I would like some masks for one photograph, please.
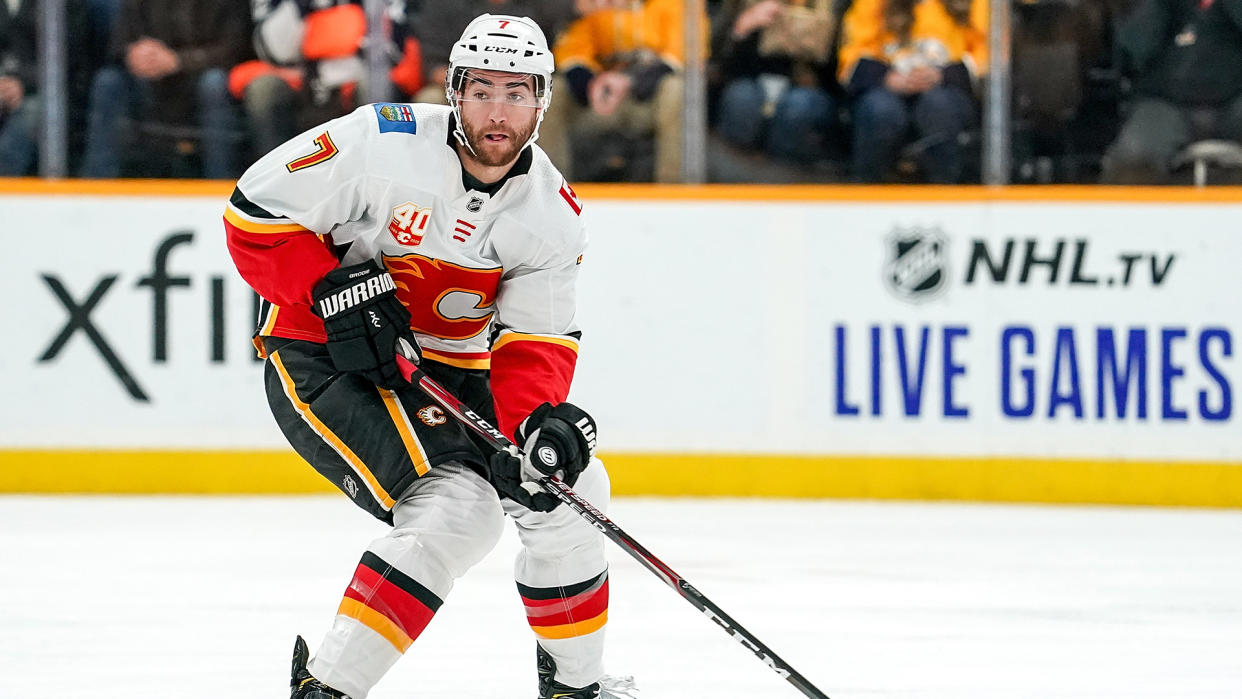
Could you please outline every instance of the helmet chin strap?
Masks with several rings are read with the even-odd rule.
[[[536,142],[540,133],[540,127],[546,113],[547,105],[541,105],[534,129],[532,131],[531,135],[526,144],[523,145],[523,150]]]
[[[463,122],[459,101],[455,97],[451,97],[455,118],[455,122],[453,135],[459,144],[467,149],[471,155],[477,158],[478,155],[470,143],[464,131]]]

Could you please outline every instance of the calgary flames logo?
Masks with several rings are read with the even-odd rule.
[[[433,405],[422,408],[417,412],[417,416],[422,422],[430,427],[434,427],[445,423],[447,419],[443,412],[439,407]]]
[[[503,269],[499,267],[481,269],[466,267],[416,254],[410,254],[397,257],[384,256],[384,263],[396,283],[398,297],[404,302],[411,314],[411,325],[415,330],[443,339],[465,339],[473,337],[486,330],[493,314],[496,292]]]

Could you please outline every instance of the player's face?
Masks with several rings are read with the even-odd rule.
[[[536,127],[539,110],[539,100],[535,93],[535,78],[529,75],[494,71],[472,70],[467,74],[458,97],[465,134],[475,154],[475,159],[485,166],[500,166],[510,163],[516,158]]]

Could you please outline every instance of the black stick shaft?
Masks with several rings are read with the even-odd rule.
[[[749,650],[766,665],[797,688],[804,695],[813,699],[829,699],[827,695],[817,688],[726,613],[561,480],[548,476],[536,481],[545,491],[555,496],[585,519],[603,534],[676,591],[687,601],[719,626],[735,640]],[[399,357],[399,363],[408,380],[415,383],[445,409],[499,451],[518,453],[517,447],[506,436],[411,363]]]

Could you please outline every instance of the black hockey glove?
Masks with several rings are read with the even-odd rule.
[[[526,455],[523,465],[529,474],[555,475],[572,487],[587,466],[596,449],[596,426],[593,420],[585,411],[570,403],[562,403],[555,406],[545,402],[536,408],[519,426],[516,432],[517,442]]]
[[[408,385],[399,371],[396,362],[399,339],[406,340],[406,353],[417,363],[421,356],[410,326],[410,315],[397,296],[393,278],[375,260],[356,265],[338,268],[328,273],[312,290],[313,312],[324,320],[328,351],[336,370],[360,374],[382,388],[395,389]]]
[[[569,485],[574,485],[594,454],[596,445],[596,430],[594,420],[584,411],[568,402],[554,406],[545,402],[535,409],[519,426],[515,435],[524,452],[524,458],[519,458],[503,451],[494,453],[489,459],[492,483],[498,492],[534,511],[549,512],[561,503],[557,497],[544,491],[532,482],[544,476],[555,475]]]
[[[499,493],[524,506],[531,510],[539,512],[550,512],[561,503],[558,499],[532,483],[523,465],[524,460],[512,455],[504,450],[492,454],[489,458],[489,466],[491,474],[491,482]],[[530,483],[529,488],[524,487],[523,483]]]

